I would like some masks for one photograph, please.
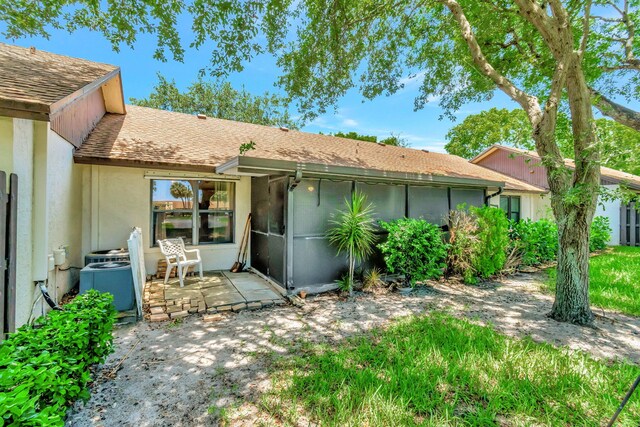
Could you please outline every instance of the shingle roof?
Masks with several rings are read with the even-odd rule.
[[[635,175],[621,171],[602,166],[601,167],[601,176],[617,183],[624,183],[633,188],[640,189],[640,176]],[[472,162],[476,162],[497,150],[504,150],[527,156],[535,160],[540,160],[538,153],[534,151],[499,145],[493,145],[470,161]],[[565,163],[568,167],[575,168],[575,160],[566,158],[568,159],[564,159]]]
[[[106,114],[74,156],[78,163],[99,163],[138,166],[173,167],[177,169],[197,169],[213,171],[216,167],[238,156],[240,144],[253,142],[256,148],[246,155],[253,157],[272,160],[295,161],[301,163],[362,168],[373,170],[467,178],[507,183],[505,188],[542,193],[544,190],[518,180],[470,163],[461,157],[413,149],[381,145],[374,143],[291,130],[286,131],[272,127],[212,118],[200,119],[196,116],[135,106],[127,106],[127,115]]]
[[[30,48],[26,48],[0,43],[0,108],[33,111],[46,114],[50,112],[52,105],[97,80],[120,69],[116,66],[54,54]]]

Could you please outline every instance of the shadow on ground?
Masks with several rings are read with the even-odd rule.
[[[324,295],[308,299],[303,309],[287,306],[229,314],[216,323],[205,323],[200,316],[191,316],[181,323],[169,324],[153,324],[144,322],[116,330],[116,351],[98,371],[91,398],[86,404],[78,403],[68,418],[69,426],[144,426],[167,425],[177,426],[216,425],[220,413],[217,408],[232,407],[246,401],[254,401],[270,387],[269,370],[273,357],[295,349],[296,343],[306,340],[319,342],[338,343],[345,338],[385,324],[396,317],[436,310],[442,310],[493,326],[500,332],[516,337],[531,336],[534,340],[586,351],[598,358],[621,358],[640,364],[640,319],[607,312],[596,320],[597,330],[559,323],[545,317],[551,308],[552,298],[539,292],[541,283],[537,275],[521,274],[497,283],[489,283],[482,287],[470,287],[449,282],[436,283],[406,297],[395,294],[375,295],[362,294],[347,302],[334,295]],[[234,425],[255,425],[254,409],[249,406],[237,409],[239,417]],[[116,369],[115,378],[108,379]]]

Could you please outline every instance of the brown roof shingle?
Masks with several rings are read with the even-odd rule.
[[[119,69],[115,66],[91,61],[54,54],[30,48],[24,48],[0,42],[0,108],[47,113],[51,112],[52,105],[97,80]]]
[[[381,145],[374,143],[291,130],[286,131],[272,127],[212,118],[200,119],[196,116],[136,106],[127,106],[127,115],[106,114],[74,156],[78,163],[99,163],[138,166],[171,167],[188,170],[195,169],[212,171],[218,166],[238,156],[240,144],[254,141],[256,147],[246,155],[255,158],[290,161],[301,163],[363,168],[372,170],[465,178],[507,183],[505,188],[542,193],[542,189],[473,164],[458,156],[399,147]]]

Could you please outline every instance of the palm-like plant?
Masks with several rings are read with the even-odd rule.
[[[372,216],[374,207],[371,203],[367,204],[366,195],[355,191],[352,195],[351,200],[345,199],[346,209],[338,211],[333,219],[330,220],[331,227],[327,234],[330,242],[337,247],[338,254],[346,253],[348,257],[349,270],[348,277],[349,282],[348,287],[350,296],[352,294],[353,286],[353,280],[356,262],[361,261],[366,257],[372,253],[375,241],[375,223]]]

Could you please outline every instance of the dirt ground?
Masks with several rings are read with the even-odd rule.
[[[640,364],[640,319],[598,310],[596,329],[558,323],[544,316],[551,309],[552,298],[540,292],[541,276],[534,274],[521,274],[479,287],[471,287],[449,282],[436,283],[405,297],[395,293],[380,295],[360,294],[348,302],[334,294],[308,297],[304,307],[285,306],[226,315],[223,320],[205,324],[200,316],[191,316],[178,324],[140,323],[115,330],[116,351],[98,371],[88,403],[77,403],[70,412],[67,422],[69,426],[198,426],[218,425],[219,408],[233,408],[233,425],[256,425],[259,417],[256,406],[252,404],[271,384],[267,373],[273,355],[285,354],[293,343],[301,339],[339,343],[346,337],[386,323],[396,317],[433,310],[447,310],[453,314],[492,324],[499,332],[518,337],[529,335],[535,340],[586,351],[599,358],[622,358]]]

